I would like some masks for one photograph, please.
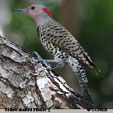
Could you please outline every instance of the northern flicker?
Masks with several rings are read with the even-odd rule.
[[[84,67],[85,67],[85,65],[92,69],[96,68],[96,66],[95,66],[90,58],[83,48],[78,42],[71,34],[67,29],[53,19],[51,13],[45,6],[41,5],[32,5],[25,9],[14,9],[12,10],[18,12],[22,12],[26,15],[30,16],[36,22],[38,34],[39,34],[40,40],[45,49],[54,56],[54,60],[46,60],[46,62],[57,62],[57,64],[56,68],[60,68],[61,67],[65,64],[67,64],[72,68],[73,72],[77,75],[81,89],[82,89],[83,94],[88,101],[93,103],[87,85],[88,80],[87,79]]]

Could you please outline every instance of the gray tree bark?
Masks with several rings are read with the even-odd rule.
[[[93,105],[87,101],[84,97],[80,95],[67,85],[66,81],[60,76],[57,75],[53,72],[49,70],[34,56],[29,52],[20,47],[14,43],[0,36],[0,108],[29,108],[48,109],[52,108],[53,109],[57,109],[55,108],[62,109],[73,109],[94,108],[94,105]]]

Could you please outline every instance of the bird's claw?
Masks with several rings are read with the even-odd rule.
[[[50,70],[52,70],[52,67],[51,66],[47,61],[43,59],[43,61],[42,61],[45,66]]]
[[[39,56],[38,52],[34,51],[32,52],[44,65],[50,70],[52,70],[52,68],[50,64],[49,65],[48,60],[46,60],[42,59],[40,55]]]
[[[39,52],[34,51],[31,53],[35,54],[36,57],[46,66],[49,70],[53,71],[64,66],[64,64],[60,62],[59,64],[56,60],[52,59],[42,59],[41,56],[37,53]],[[56,67],[52,68],[50,64],[48,64],[53,62],[56,62],[57,63]]]

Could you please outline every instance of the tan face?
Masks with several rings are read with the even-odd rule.
[[[20,12],[24,13],[24,14],[29,16],[36,22],[37,26],[39,26],[45,21],[51,18],[52,18],[51,12],[44,6],[42,5],[32,5],[27,8],[25,9],[14,9],[11,11]]]
[[[40,5],[32,5],[27,8],[25,9],[14,9],[11,11],[20,12],[24,13],[24,14],[29,16],[33,18],[34,19],[35,19],[40,16],[41,16],[45,13],[46,14],[52,18],[51,12],[46,8],[44,6]]]
[[[31,18],[36,18],[34,17],[41,15],[43,13],[41,8],[40,7],[36,5],[33,5],[31,6],[27,8],[26,7],[27,13],[24,13],[27,15],[33,17]]]
[[[11,11],[20,12],[24,13],[24,14],[29,16],[33,18],[37,18],[35,17],[39,16],[43,14],[43,11],[41,7],[37,5],[32,5],[27,8],[25,9],[14,9]]]

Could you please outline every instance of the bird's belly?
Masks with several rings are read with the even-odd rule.
[[[59,48],[54,46],[53,44],[48,42],[49,41],[42,41],[41,40],[42,44],[47,51],[53,55],[55,59],[60,59],[64,60],[68,59],[68,55]]]

